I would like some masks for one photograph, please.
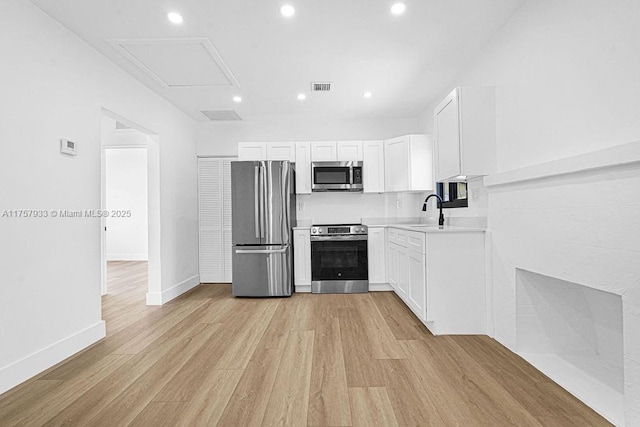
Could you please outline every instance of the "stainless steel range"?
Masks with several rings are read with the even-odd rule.
[[[311,229],[311,239],[312,293],[363,293],[369,290],[367,248],[368,230],[367,226],[358,224],[349,224],[345,225],[314,225]]]

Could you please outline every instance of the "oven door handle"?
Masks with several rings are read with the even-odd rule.
[[[364,241],[368,240],[368,235],[353,235],[345,236],[335,235],[333,236],[311,236],[310,239],[312,241]]]

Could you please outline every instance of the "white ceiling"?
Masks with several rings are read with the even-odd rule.
[[[339,118],[406,118],[424,114],[426,106],[450,89],[453,80],[525,0],[406,0],[407,10],[403,16],[391,16],[389,9],[393,1],[381,0],[289,0],[296,9],[296,16],[286,19],[278,12],[284,0],[30,0],[147,86],[164,97],[198,121],[209,121],[200,110],[235,110],[245,121],[273,116]],[[310,93],[310,81],[332,81],[333,93]],[[177,11],[184,16],[184,24],[170,24],[166,16],[169,11]],[[307,93],[307,100],[300,102],[296,97],[298,93]],[[367,100],[361,96],[364,91],[371,91],[374,95]],[[231,99],[238,94],[244,100],[238,104]]]

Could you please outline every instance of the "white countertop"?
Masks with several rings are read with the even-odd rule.
[[[369,227],[388,227],[397,228],[410,231],[414,231],[427,233],[478,232],[485,232],[487,228],[475,227],[445,226],[441,229],[438,225],[419,223],[399,223],[391,219],[388,222],[384,219],[377,219],[374,221],[363,221],[363,224]],[[312,225],[301,225],[299,226],[293,227],[293,230],[309,230]]]
[[[443,233],[476,232],[486,232],[485,228],[468,227],[450,226],[443,226],[442,228],[436,225],[424,224],[384,224],[366,224],[370,227],[379,227],[396,228],[410,231],[414,231],[428,233]]]

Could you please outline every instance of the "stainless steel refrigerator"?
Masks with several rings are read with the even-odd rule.
[[[294,174],[290,161],[238,161],[231,164],[232,198],[232,237],[233,247],[232,260],[233,272],[232,291],[235,296],[257,297],[280,296],[288,296],[292,294],[293,282],[292,226],[295,222],[295,207]]]

